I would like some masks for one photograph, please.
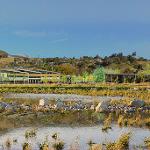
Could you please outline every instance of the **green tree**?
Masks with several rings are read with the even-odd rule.
[[[67,81],[66,75],[62,75],[60,80],[62,83],[66,83]]]
[[[105,75],[104,68],[102,67],[100,67],[96,69],[93,74],[94,78],[94,81],[97,82],[105,82]]]
[[[88,72],[84,72],[82,76],[83,76],[83,82],[87,82],[88,78]]]

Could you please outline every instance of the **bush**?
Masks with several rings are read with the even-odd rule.
[[[150,137],[146,138],[145,138],[144,142],[147,148],[150,149]]]
[[[64,142],[62,141],[58,142],[57,142],[53,144],[53,148],[56,150],[63,150],[64,148]]]
[[[128,133],[121,135],[121,136],[117,141],[115,145],[116,149],[119,150],[127,150],[129,147],[129,141],[131,134],[129,133]]]
[[[31,148],[29,144],[30,143],[24,143],[23,146],[23,150],[31,150]]]
[[[47,143],[45,142],[41,144],[40,144],[39,148],[41,149],[39,150],[49,150],[49,147]]]
[[[125,150],[129,149],[129,143],[130,135],[132,134],[129,133],[128,133],[121,135],[121,136],[116,142],[112,143],[107,143],[106,146],[106,150]]]

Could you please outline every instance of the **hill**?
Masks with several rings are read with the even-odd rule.
[[[8,55],[10,56],[4,59],[0,58],[0,67],[3,68],[12,68],[16,67],[40,69],[41,69],[60,72],[64,74],[72,74],[70,75],[76,74],[81,75],[85,73],[85,72],[90,73],[92,73],[97,67],[102,66],[105,68],[106,72],[113,73],[146,73],[150,74],[150,60],[145,59],[141,57],[137,57],[135,52],[133,52],[133,53],[126,56],[121,53],[116,54],[116,53],[113,54],[109,56],[104,57],[100,57],[99,55],[94,56],[96,57],[85,56],[78,58],[65,58],[67,57],[59,58],[58,57],[52,58],[31,58],[22,56],[14,55]],[[7,53],[2,51],[1,53],[6,55]]]
[[[7,58],[8,57],[8,53],[2,50],[0,50],[0,58]]]

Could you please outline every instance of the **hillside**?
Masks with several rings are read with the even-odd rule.
[[[8,57],[8,53],[2,50],[0,50],[0,58],[7,58]]]
[[[103,58],[98,55],[94,57],[85,56],[78,58],[65,58],[67,57],[61,58],[56,57],[54,58],[31,58],[20,56],[16,56],[10,55],[5,58],[0,58],[0,68],[11,68],[18,67],[29,68],[42,69],[60,72],[64,74],[82,74],[86,72],[91,73],[99,66],[103,66],[107,72],[112,73],[137,73],[141,72],[146,73],[150,73],[150,61],[141,57],[137,57],[135,52],[126,56],[121,53],[115,54],[110,55]],[[3,54],[7,54],[6,52],[2,51],[0,51]]]

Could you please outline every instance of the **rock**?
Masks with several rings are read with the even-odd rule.
[[[136,90],[136,91],[140,89],[135,87],[134,86],[134,90]]]
[[[44,106],[48,104],[48,102],[44,99],[40,99],[39,102],[39,106]]]
[[[95,106],[93,105],[91,105],[90,109],[93,110],[95,109]]]
[[[2,109],[6,109],[5,108],[8,104],[4,102],[0,102],[0,106]]]
[[[145,102],[142,100],[134,100],[130,102],[130,106],[137,107],[141,107],[145,105]]]
[[[59,109],[63,108],[64,105],[63,100],[62,102],[59,98],[57,101],[56,99],[56,108]]]
[[[95,109],[97,113],[98,112],[108,111],[108,107],[110,103],[110,101],[108,100],[107,100],[100,102],[96,107]]]
[[[45,100],[44,99],[40,99],[39,102],[39,106],[44,106],[45,104]]]
[[[8,104],[5,108],[5,110],[12,110],[13,108],[13,106]]]

